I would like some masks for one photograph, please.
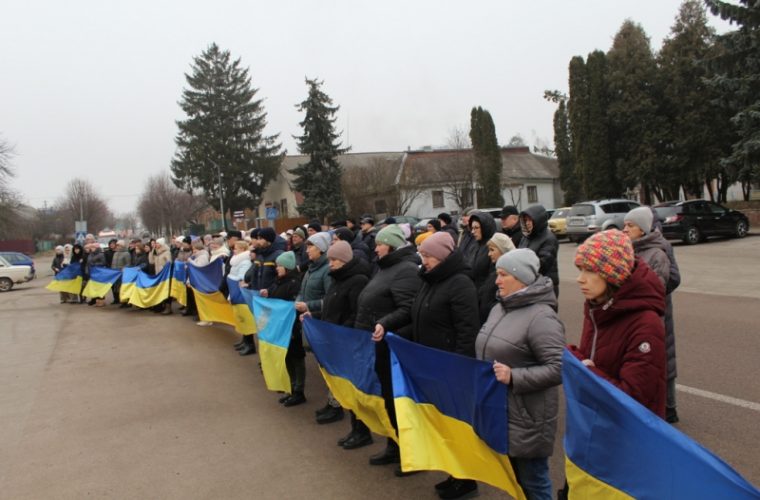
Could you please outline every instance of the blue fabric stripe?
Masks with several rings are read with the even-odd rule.
[[[139,288],[151,288],[157,286],[163,282],[168,281],[170,276],[171,270],[171,266],[165,265],[159,274],[152,276],[140,271],[137,276],[136,285]]]
[[[259,341],[287,349],[292,335],[293,323],[297,320],[294,302],[285,300],[260,297],[258,293],[247,289],[239,289],[254,313],[254,318],[258,332]]]
[[[99,266],[95,266],[90,269],[90,280],[99,283],[108,283],[113,284],[120,278],[122,274],[120,270],[112,269],[105,267]]]
[[[180,282],[184,284],[187,279],[187,269],[186,271],[187,264],[184,262],[174,262],[173,267],[173,280]]]
[[[197,267],[193,265],[188,265],[188,272],[190,284],[193,288],[203,293],[212,294],[219,290],[223,279],[223,261],[220,259],[202,267]]]
[[[137,267],[126,267],[122,269],[122,285],[130,283],[136,283],[139,272],[140,274],[140,269]]]
[[[236,305],[245,304],[249,304],[249,303],[244,296],[238,282],[227,277],[227,282],[229,293],[229,299],[230,303]]]
[[[389,333],[385,337],[392,353],[392,374],[394,398],[407,397],[419,403],[433,405],[443,414],[471,425],[477,435],[498,453],[507,454],[508,442],[507,411],[507,386],[496,380],[491,363],[423,346]]]
[[[71,263],[62,269],[53,279],[59,281],[66,281],[74,279],[79,276],[83,275],[80,263]]]

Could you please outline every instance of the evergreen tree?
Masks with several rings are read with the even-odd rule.
[[[297,207],[302,215],[326,221],[328,217],[345,215],[346,210],[341,188],[342,168],[336,158],[349,149],[340,147],[340,133],[335,131],[335,113],[339,110],[339,106],[332,106],[332,99],[321,90],[322,82],[306,78],[306,83],[309,89],[308,97],[295,107],[306,115],[300,125],[303,129],[303,135],[295,137],[300,154],[309,155],[309,161],[289,171],[295,176],[293,188],[303,194],[304,202]]]
[[[626,189],[641,187],[645,204],[652,204],[651,191],[657,187],[657,169],[659,165],[657,146],[663,127],[658,112],[658,102],[656,92],[657,68],[648,37],[641,26],[627,19],[614,38],[613,44],[607,55],[608,66],[607,83],[609,102],[607,109],[611,157],[617,177]]]
[[[499,207],[503,205],[503,198],[501,194],[501,178],[502,168],[501,151],[497,141],[494,123],[489,112],[481,107],[471,109],[471,123],[470,136],[475,157],[475,164],[480,186],[482,190],[482,199],[478,199],[478,205],[482,207]]]
[[[749,199],[752,184],[760,182],[760,3],[756,0],[739,0],[739,5],[717,0],[704,0],[712,13],[737,24],[739,28],[720,37],[721,54],[716,60],[717,74],[710,81],[710,86],[720,92],[722,96],[721,102],[732,112],[731,122],[738,138],[733,144],[729,155],[724,158],[723,165],[732,167],[742,185],[745,200]]]
[[[622,189],[611,158],[608,113],[608,104],[607,59],[604,53],[598,50],[589,54],[586,64],[588,92],[588,133],[586,147],[584,153],[584,163],[586,163],[588,188],[587,196],[594,199],[620,196]]]
[[[275,176],[284,156],[276,136],[263,136],[267,115],[260,99],[255,99],[258,89],[252,88],[248,69],[242,68],[240,58],[231,61],[230,52],[221,50],[216,44],[211,44],[200,56],[193,58],[192,73],[185,75],[188,87],[183,90],[180,105],[188,119],[177,121],[179,131],[176,137],[177,150],[171,166],[173,181],[177,186],[188,191],[200,189],[213,207],[219,209],[220,178],[223,209],[233,211],[247,207],[254,208],[258,205],[268,182]]]
[[[562,96],[558,101],[558,107],[554,114],[553,120],[555,151],[558,163],[560,178],[560,186],[564,192],[564,205],[569,206],[581,200],[580,186],[575,171],[571,141],[568,112],[566,104],[567,96]]]
[[[585,60],[580,56],[574,56],[569,63],[569,97],[567,105],[567,110],[570,128],[570,142],[572,146],[572,154],[576,181],[579,187],[579,194],[581,198],[588,199],[590,190],[588,166],[586,162],[587,152],[587,140],[589,133],[588,100],[588,85]]]

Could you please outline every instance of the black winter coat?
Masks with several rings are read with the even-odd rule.
[[[473,236],[473,251],[468,255],[464,255],[465,263],[469,269],[468,274],[472,279],[477,289],[482,286],[494,266],[488,254],[488,242],[496,231],[496,225],[494,219],[490,214],[483,212],[474,212],[470,218],[470,222],[478,221],[481,227],[482,239],[478,242]]]
[[[520,248],[520,244],[523,238],[522,230],[520,224],[516,223],[511,229],[502,229],[503,233],[510,237],[515,247],[516,248]]]
[[[283,278],[276,278],[272,289],[268,296],[271,298],[281,299],[283,300],[294,301],[300,291],[301,277],[300,273],[295,270],[288,272]]]
[[[451,255],[430,272],[421,271],[420,275],[423,281],[422,287],[417,295],[411,308],[412,328],[412,339],[423,345],[472,357],[475,356],[475,340],[481,325],[478,312],[477,295],[475,286],[465,273],[465,266],[461,253],[455,250]]]
[[[540,268],[539,273],[550,278],[554,285],[555,293],[558,297],[559,285],[559,276],[558,271],[557,256],[559,245],[557,239],[548,227],[548,219],[546,211],[542,205],[533,205],[522,211],[520,215],[521,219],[525,215],[529,216],[533,221],[533,227],[530,234],[523,237],[518,248],[528,248],[534,251],[538,257],[540,262]]]
[[[491,267],[491,271],[485,281],[478,289],[478,300],[479,314],[481,325],[485,323],[493,306],[498,302],[497,296],[498,288],[495,282],[497,275],[495,267]]]
[[[244,279],[250,286],[252,290],[259,290],[266,289],[271,292],[277,277],[276,270],[276,259],[283,253],[282,250],[275,248],[273,244],[266,248],[257,251],[255,260],[246,273]]]
[[[358,299],[361,292],[370,280],[371,268],[366,259],[355,257],[339,269],[329,273],[333,281],[324,298],[320,315],[322,320],[331,323],[349,327],[353,327],[355,322],[358,308]]]
[[[377,323],[382,324],[386,331],[396,332],[410,323],[410,308],[421,285],[416,259],[416,253],[413,247],[408,246],[397,249],[377,261],[379,270],[364,288],[358,299],[358,307],[355,328],[364,330],[373,331]]]

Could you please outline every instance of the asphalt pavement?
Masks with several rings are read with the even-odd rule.
[[[307,404],[287,409],[277,403],[278,395],[265,389],[256,356],[240,357],[231,349],[238,337],[226,326],[199,327],[187,318],[120,309],[58,304],[58,295],[43,289],[49,280],[43,276],[0,296],[0,499],[152,498],[175,499],[310,498],[352,499],[436,498],[431,486],[446,475],[432,471],[403,478],[394,477],[392,467],[369,467],[366,459],[385,445],[380,438],[370,447],[345,452],[334,442],[348,431],[348,420],[324,426],[316,425],[313,412],[325,403],[326,390],[312,356],[307,357]],[[756,381],[760,356],[760,237],[751,236],[741,240],[718,240],[691,247],[675,245],[684,283],[674,294],[679,377],[679,429],[722,457],[755,485],[760,485],[760,388]],[[559,256],[561,280],[560,311],[569,343],[578,341],[582,319],[582,299],[574,283],[574,244],[562,243]],[[556,485],[563,481],[562,423],[550,471]],[[505,498],[500,491],[481,484],[481,498]],[[45,275],[50,263],[39,261],[37,271]]]

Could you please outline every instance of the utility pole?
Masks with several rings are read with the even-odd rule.
[[[228,232],[227,224],[225,215],[224,211],[222,191],[222,180],[220,167],[214,160],[208,160],[217,168],[218,179],[219,195],[220,209],[222,221],[222,225],[225,232]]]

